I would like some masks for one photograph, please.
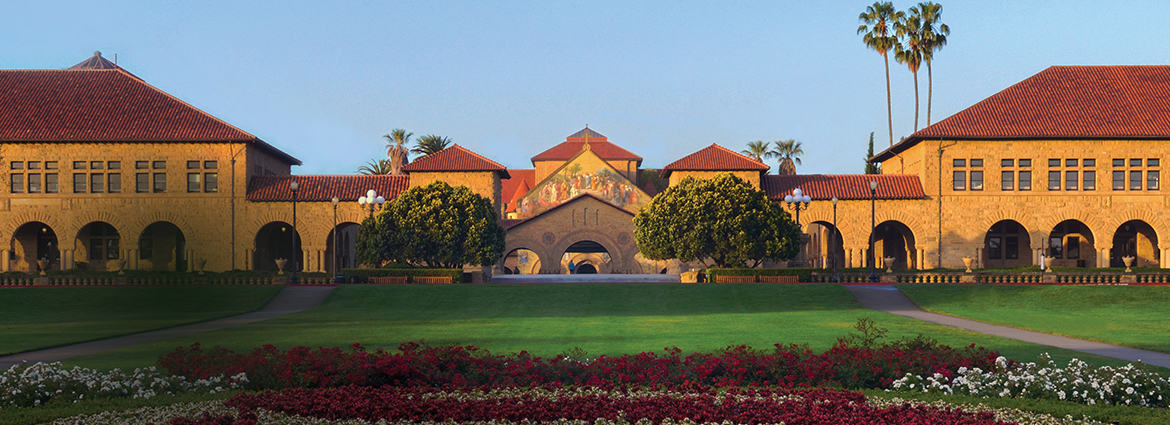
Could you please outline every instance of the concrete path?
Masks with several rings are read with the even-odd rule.
[[[141,344],[157,342],[164,340],[254,323],[314,308],[326,298],[336,286],[288,286],[280,291],[263,307],[257,311],[224,318],[159,330],[47,349],[21,353],[0,357],[0,369],[7,369],[26,360],[30,363],[59,361],[75,357],[100,353]]]
[[[1140,361],[1146,364],[1170,368],[1170,354],[1131,348],[1084,340],[1041,333],[1005,326],[996,325],[924,311],[910,300],[904,293],[890,285],[872,286],[846,285],[847,290],[866,308],[911,318],[986,334],[1092,354],[1116,358],[1133,362]]]

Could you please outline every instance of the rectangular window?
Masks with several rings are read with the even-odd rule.
[[[1112,166],[1115,167],[1124,167],[1125,163],[1124,159],[1113,159],[1112,162]]]
[[[41,168],[41,163],[38,161],[29,161],[27,165],[29,170],[40,170]]]
[[[99,238],[90,239],[90,245],[89,260],[100,260],[104,258],[103,247],[104,247],[103,240]]]
[[[56,161],[46,161],[45,164],[45,169],[48,170],[57,170],[58,168],[58,162]]]
[[[969,164],[973,167],[982,167],[983,165],[983,160],[981,159],[971,159]]]
[[[108,180],[108,184],[107,188],[109,193],[121,193],[121,174],[115,173],[111,173],[107,175]]]
[[[73,164],[73,169],[78,170],[83,170],[87,168],[86,165],[88,164],[84,161],[74,161]]]
[[[139,242],[139,252],[141,260],[149,260],[153,258],[153,239],[149,238],[142,238]]]
[[[149,193],[149,173],[137,173],[136,176],[136,193]]]
[[[11,193],[15,194],[20,193],[24,193],[24,174],[13,174],[10,176],[11,180]]]
[[[1066,259],[1079,259],[1079,237],[1069,237],[1067,243],[1067,255]]]
[[[1061,178],[1060,171],[1049,171],[1048,176],[1048,190],[1053,191],[1059,191],[1061,187]]]
[[[104,174],[95,174],[90,174],[90,193],[104,193]]]
[[[1031,159],[1020,159],[1019,162],[1019,166],[1022,167],[1031,167]]]
[[[1090,191],[1095,190],[1095,171],[1083,171],[1083,182],[1082,187],[1084,191]]]
[[[187,173],[187,191],[190,193],[196,193],[201,191],[200,177],[200,173]]]
[[[97,170],[103,169],[103,162],[101,161],[91,161],[90,164],[90,169]]]
[[[120,161],[111,161],[107,162],[107,168],[110,170],[119,170],[121,169],[120,165]]]
[[[119,239],[106,239],[106,259],[118,259],[120,251],[119,244]]]
[[[983,190],[983,171],[972,171],[970,174],[971,178],[970,185],[970,190],[976,191]]]
[[[1058,159],[1049,159],[1048,162],[1048,166],[1051,167],[1060,167],[1060,160]]]
[[[186,165],[187,169],[199,169],[200,167],[200,161],[195,160],[197,161],[187,161]]]
[[[1013,190],[1015,173],[1012,171],[1001,171],[1001,189],[1007,191]]]
[[[1058,259],[1063,258],[1063,248],[1062,239],[1059,237],[1051,237],[1049,243],[1049,256]]]
[[[953,166],[956,167],[965,167],[966,165],[966,160],[964,159],[954,159],[953,162]]]
[[[1113,171],[1113,190],[1124,190],[1125,188],[1124,175],[1125,171]]]
[[[28,174],[28,193],[41,193],[41,174]]]
[[[87,175],[83,173],[74,173],[73,176],[73,193],[86,193],[87,181],[86,177]]]
[[[10,163],[10,168],[13,170],[23,170],[24,168],[24,162],[22,161],[14,161]]]
[[[1065,190],[1077,190],[1078,184],[1078,171],[1065,171]]]
[[[166,169],[166,162],[164,161],[153,161],[152,164],[152,168],[155,169]]]
[[[204,168],[207,169],[217,169],[217,161],[204,161]]]
[[[154,173],[153,176],[154,185],[153,186],[153,192],[158,193],[162,193],[166,191],[166,173]]]
[[[996,260],[1002,259],[1002,252],[1001,237],[988,237],[988,258]]]
[[[1084,167],[1095,167],[1095,159],[1083,159],[1082,163]]]
[[[1160,160],[1155,158],[1150,158],[1152,159],[1147,159],[1147,166],[1150,167],[1155,167],[1159,166]]]
[[[211,193],[218,192],[217,177],[217,173],[204,173],[204,192]]]
[[[953,171],[953,190],[966,190],[966,171]]]
[[[1001,166],[1004,167],[1010,167],[1014,166],[1014,159],[1002,159],[1001,162]]]
[[[135,164],[135,169],[148,169],[148,165],[149,165],[148,161],[136,161]]]
[[[45,175],[45,193],[58,193],[59,187],[58,174],[54,173],[49,173]]]
[[[1078,163],[1078,159],[1066,159],[1065,162],[1065,166],[1068,167],[1076,167]]]
[[[1006,236],[1005,239],[1004,253],[1006,259],[1018,259],[1019,251],[1019,238],[1015,236]]]
[[[1018,190],[1023,191],[1031,191],[1031,171],[1019,171],[1019,179]]]
[[[1132,167],[1138,167],[1142,166],[1142,159],[1130,159],[1129,164]]]
[[[1139,170],[1131,170],[1130,173],[1130,190],[1142,190],[1142,172]]]
[[[1159,190],[1159,171],[1155,170],[1147,171],[1147,190]]]

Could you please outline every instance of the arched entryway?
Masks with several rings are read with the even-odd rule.
[[[843,240],[839,231],[835,231],[831,223],[818,221],[809,224],[807,234],[809,239],[806,248],[808,255],[808,263],[812,267],[832,269],[835,263],[837,267],[847,267],[844,262],[845,256]]]
[[[120,235],[116,228],[105,222],[91,222],[82,228],[76,236],[74,244],[74,261],[75,267],[91,270],[103,271],[108,270],[119,270],[117,261],[121,259],[121,252]]]
[[[524,275],[535,274],[539,274],[541,270],[541,259],[535,251],[525,248],[519,248],[508,252],[503,261],[503,274],[519,274]]]
[[[981,262],[983,268],[1006,268],[1033,265],[1030,237],[1026,229],[1019,223],[1013,220],[1002,220],[992,225],[985,235],[984,246]]]
[[[665,274],[667,271],[669,263],[666,261],[658,261],[647,259],[639,252],[633,256],[635,262],[639,267],[642,274]]]
[[[20,226],[14,234],[10,244],[9,257],[10,270],[14,271],[37,272],[41,271],[37,260],[44,259],[48,260],[48,270],[60,269],[60,254],[58,238],[54,230],[46,224],[41,222],[29,222]]]
[[[334,269],[334,262],[336,262],[336,267],[339,271],[343,269],[357,267],[356,252],[356,237],[361,227],[359,223],[347,222],[340,223],[327,235],[325,259],[325,272],[332,273]],[[336,246],[336,257],[334,252]],[[333,239],[337,237],[336,241]]]
[[[1085,224],[1077,220],[1065,220],[1056,225],[1050,233],[1047,243],[1047,256],[1052,258],[1051,265],[1057,267],[1096,267],[1097,256],[1094,246],[1094,239],[1091,231]]]
[[[561,259],[561,270],[568,272],[570,274],[577,274],[598,273],[607,274],[611,272],[611,258],[609,252],[599,243],[587,240],[583,240],[570,245],[565,251]]]
[[[914,234],[908,226],[898,221],[886,221],[877,225],[874,234],[874,250],[878,267],[890,267],[894,269],[913,269],[917,266],[915,261],[917,252]],[[893,257],[893,265],[886,265],[885,257]]]
[[[160,221],[147,226],[142,232],[138,241],[138,270],[164,271],[186,271],[189,259],[187,257],[185,236],[179,227],[170,222]]]
[[[1158,267],[1160,263],[1160,253],[1156,232],[1150,225],[1140,220],[1131,220],[1120,225],[1113,235],[1113,247],[1110,253],[1110,267],[1125,267],[1123,257],[1130,256],[1135,258],[1132,266],[1137,267]]]
[[[282,258],[286,260],[285,271],[292,271],[294,259],[296,260],[298,270],[303,270],[304,264],[299,260],[304,257],[301,253],[301,241],[299,235],[294,232],[292,226],[280,221],[267,224],[258,231],[255,240],[255,251],[253,255],[253,270],[279,271],[275,259]]]

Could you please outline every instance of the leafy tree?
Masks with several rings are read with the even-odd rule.
[[[857,30],[857,34],[864,34],[863,41],[867,47],[876,51],[882,56],[885,62],[885,70],[887,86],[887,98],[890,144],[893,145],[892,118],[892,98],[890,84],[888,58],[888,52],[895,49],[898,42],[894,28],[896,24],[902,20],[904,16],[903,12],[896,11],[892,2],[876,2],[872,5],[867,7],[866,11],[858,16],[862,24]]]
[[[435,153],[447,148],[452,142],[449,138],[432,134],[419,137],[416,141],[416,145],[415,148],[411,149],[411,152],[425,156]]]
[[[775,150],[771,151],[772,154],[780,158],[777,171],[781,175],[796,175],[796,165],[800,165],[801,161],[799,157],[803,154],[802,143],[791,139],[781,141],[779,140],[775,142],[776,146]]]
[[[753,268],[764,259],[787,260],[797,255],[800,231],[786,211],[749,183],[731,174],[721,173],[710,179],[686,178],[657,196],[635,216],[635,238],[643,257],[653,260],[678,259],[682,261],[702,261],[705,265],[709,259],[721,267],[743,267],[750,263]]]
[[[391,169],[391,174],[400,174],[400,168],[409,162],[409,149],[405,147],[413,133],[409,133],[400,128],[396,128],[390,133],[383,136],[389,142],[387,145],[388,150],[387,155]]]
[[[874,155],[874,134],[872,131],[869,140],[869,145],[867,154],[866,158],[865,170],[865,174],[878,174],[880,173],[876,164],[869,161]]]
[[[906,64],[914,77],[915,99],[914,132],[918,130],[919,103],[919,87],[917,74],[923,60],[923,51],[921,18],[913,14],[895,24],[897,35],[905,40],[905,43],[897,43],[895,51],[895,58],[900,63]]]
[[[480,265],[496,263],[502,255],[505,244],[505,232],[491,201],[463,186],[454,187],[440,181],[421,187],[415,187],[401,193],[397,199],[387,201],[381,213],[364,221],[356,241],[358,258],[364,263],[380,265],[388,261],[415,266],[459,268],[465,264]]]
[[[942,5],[931,2],[922,2],[910,9],[911,15],[919,17],[921,24],[921,38],[923,59],[927,65],[928,73],[928,93],[927,126],[931,125],[932,76],[931,67],[934,52],[941,49],[947,42],[947,37],[950,33],[949,26],[940,22]]]
[[[382,159],[380,160],[371,160],[365,165],[359,167],[357,171],[359,174],[366,175],[382,175],[395,174],[392,160],[386,159]]]
[[[757,161],[762,163],[765,158],[773,157],[777,154],[769,149],[769,143],[764,142],[761,140],[747,143],[748,149],[741,151],[742,154],[753,158]]]

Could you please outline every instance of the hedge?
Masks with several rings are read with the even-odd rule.
[[[413,283],[413,276],[446,276],[451,277],[453,283],[464,283],[464,274],[462,269],[443,269],[421,268],[394,268],[390,269],[382,268],[346,268],[341,270],[347,282],[362,283],[368,283],[370,277],[391,277],[408,276]]]
[[[712,283],[717,282],[717,276],[798,276],[799,281],[803,282],[807,282],[811,281],[811,273],[824,270],[819,268],[708,268],[706,272],[707,281]]]

